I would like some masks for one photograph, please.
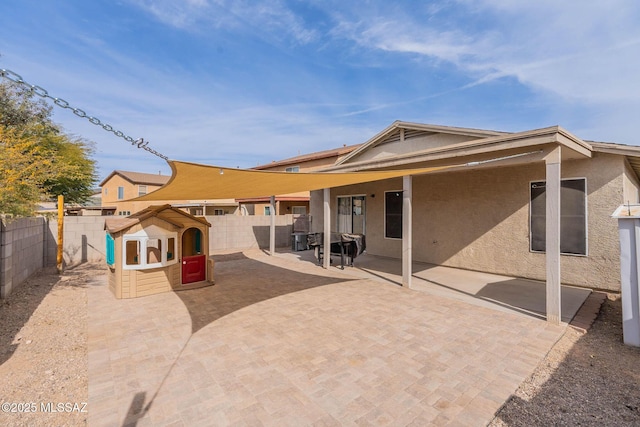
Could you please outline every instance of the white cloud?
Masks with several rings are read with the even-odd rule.
[[[168,25],[188,31],[201,32],[206,33],[208,27],[223,29],[236,30],[249,27],[256,33],[282,43],[286,39],[293,39],[296,43],[305,44],[317,39],[317,33],[312,29],[306,28],[304,21],[294,13],[281,1],[258,2],[246,0],[159,0],[155,1],[147,0],[129,0],[135,5],[153,16],[160,21]]]
[[[551,1],[522,2],[513,0],[458,0],[449,15],[442,13],[442,7],[438,9],[428,8],[422,12],[417,9],[412,17],[406,10],[385,13],[383,18],[373,18],[365,15],[334,15],[338,21],[334,35],[351,39],[363,47],[404,54],[414,54],[438,61],[444,61],[454,64],[478,83],[510,75],[532,88],[549,92],[567,99],[591,102],[607,102],[625,99],[637,99],[640,93],[640,28],[637,23],[640,18],[640,3],[632,0],[607,2]]]

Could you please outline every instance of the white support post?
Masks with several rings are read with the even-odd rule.
[[[331,214],[330,207],[330,189],[326,187],[323,191],[323,196],[324,227],[324,234],[323,249],[324,253],[323,258],[323,267],[328,270],[330,266],[330,245],[331,241],[330,230],[331,230],[330,223]]]
[[[402,284],[404,287],[411,288],[412,274],[412,176],[403,176],[403,197],[402,220]]]
[[[270,254],[272,257],[275,253],[275,238],[276,232],[275,234],[276,224],[276,209],[275,196],[271,196],[270,199]]]
[[[561,277],[560,254],[560,217],[561,195],[561,150],[559,146],[551,151],[545,158],[546,172],[546,185],[545,189],[546,199],[546,311],[547,322],[554,324],[559,325],[561,321]]]

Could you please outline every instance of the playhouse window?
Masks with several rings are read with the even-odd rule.
[[[136,233],[123,236],[124,244],[124,269],[144,269],[159,268],[177,263],[176,248],[177,233],[167,232],[157,227],[152,226],[151,229],[147,228]]]
[[[167,261],[172,261],[175,257],[175,238],[168,238],[167,253]]]
[[[126,241],[125,252],[126,261],[126,265],[140,265],[140,242],[137,240],[130,240]]]
[[[148,238],[146,244],[147,264],[154,264],[161,263],[162,261],[161,248],[162,250],[162,241],[158,238]]]

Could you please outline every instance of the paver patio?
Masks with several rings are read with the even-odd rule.
[[[273,426],[332,425],[455,425],[484,426],[509,396],[533,370],[564,331],[564,326],[553,326],[535,317],[475,305],[456,299],[403,288],[392,284],[353,276],[348,270],[324,269],[287,255],[267,256],[259,251],[248,251],[216,262],[216,286],[189,291],[163,294],[130,300],[116,300],[106,287],[106,277],[89,288],[89,426],[144,425],[269,425]]]

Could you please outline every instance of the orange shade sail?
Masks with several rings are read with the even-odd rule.
[[[229,168],[177,161],[169,161],[172,171],[172,177],[162,188],[132,200],[143,201],[172,200],[200,200],[261,197],[322,189],[387,179],[409,175],[418,175],[453,167],[449,166],[415,169],[338,173],[293,173],[239,169]]]

